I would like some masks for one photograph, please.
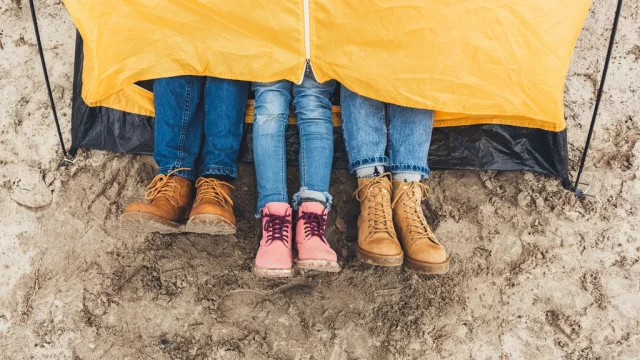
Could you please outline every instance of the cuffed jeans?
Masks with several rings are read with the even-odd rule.
[[[156,79],[154,83],[155,129],[154,159],[159,167],[159,174],[166,174],[180,168],[188,168],[192,170],[177,171],[177,175],[193,181],[198,177],[209,175],[221,175],[237,178],[237,161],[243,130],[245,109],[249,87],[249,82],[229,80],[210,77],[186,76]]]
[[[328,192],[333,158],[333,129],[331,96],[335,88],[335,81],[332,80],[321,84],[312,77],[306,75],[300,86],[289,81],[279,81],[268,83],[254,83],[252,87],[255,93],[255,117],[253,127],[253,145],[258,191],[257,216],[268,202],[289,202],[287,189],[285,133],[288,122],[290,105],[292,96],[300,136],[299,165],[301,189],[294,197],[294,209],[298,206],[301,199],[308,197],[315,199],[321,197],[328,208],[332,199]]]
[[[427,161],[433,126],[433,111],[405,107],[392,104],[388,105],[389,113],[389,124],[387,128],[385,117],[385,103],[356,94],[343,86],[341,90],[341,104],[343,124],[343,134],[350,164],[349,169],[352,173],[361,168],[377,166],[383,166],[387,168],[393,173],[414,173],[426,177],[430,172]],[[389,146],[389,156],[386,156],[387,142]]]

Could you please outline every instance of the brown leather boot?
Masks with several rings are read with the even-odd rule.
[[[354,195],[360,203],[361,211],[358,221],[358,240],[356,250],[358,259],[371,264],[383,266],[400,266],[403,262],[403,252],[395,232],[392,219],[390,174],[385,174],[371,179],[366,178],[358,179],[359,186]]]
[[[447,273],[449,266],[449,259],[444,248],[437,240],[426,220],[422,211],[421,203],[429,194],[429,188],[420,182],[404,182],[392,180],[393,190],[393,219],[405,252],[406,266],[417,271],[430,274],[438,274]]]
[[[236,233],[236,220],[233,211],[233,203],[231,199],[231,189],[235,188],[226,182],[211,178],[199,178],[196,183],[196,187],[197,195],[186,228],[186,232],[203,233],[217,235],[227,235]]]
[[[145,195],[146,202],[136,202],[129,205],[121,216],[122,226],[134,231],[169,233],[178,231],[182,222],[187,219],[193,200],[193,186],[191,181],[181,177],[173,175],[174,173],[184,169],[177,169],[166,175],[157,175],[148,186]]]

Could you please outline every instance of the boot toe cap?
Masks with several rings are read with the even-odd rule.
[[[178,207],[178,208],[164,204],[146,203],[134,203],[127,207],[122,215],[129,214],[137,214],[135,213],[152,215],[169,221],[176,222],[181,222],[185,220],[187,214],[187,210],[183,207]]]
[[[150,203],[137,202],[130,205],[126,208],[123,214],[135,214],[135,213],[152,215],[157,217],[171,221],[178,221],[175,216],[172,212],[160,207],[154,205]]]
[[[149,203],[139,202],[134,202],[127,206],[125,210],[124,209],[124,213],[148,213],[151,211],[152,207]]]
[[[333,262],[337,262],[337,256],[335,252],[330,247],[320,240],[315,241],[309,241],[297,244],[298,254],[298,260],[324,260]]]
[[[275,242],[267,246],[261,246],[258,251],[255,261],[255,266],[264,269],[288,269],[292,268],[293,264],[291,251],[283,243]]]
[[[425,263],[435,264],[439,264],[444,263],[448,261],[448,257],[446,252],[444,248],[435,244],[419,244],[413,247],[410,251],[407,252],[407,256],[412,260]]]
[[[370,253],[383,256],[399,256],[403,254],[402,248],[397,240],[391,237],[383,236],[375,236],[359,245],[361,249]]]

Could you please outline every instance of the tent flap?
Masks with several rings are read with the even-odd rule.
[[[308,59],[319,81],[335,79],[356,93],[385,102],[436,111],[435,127],[486,124],[502,124],[560,132],[566,127],[563,114],[563,85],[573,49],[591,2],[587,0],[406,0],[342,1],[320,0],[211,0],[171,1],[119,0],[116,7],[113,1],[79,0],[63,0],[85,43],[82,97],[88,105],[108,107],[144,115],[153,115],[153,100],[151,95],[135,85],[138,81],[181,75],[202,75],[250,81],[301,80]]]

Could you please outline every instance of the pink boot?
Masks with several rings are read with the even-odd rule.
[[[289,277],[293,275],[292,242],[292,208],[286,203],[272,202],[266,204],[262,212],[262,226],[263,224],[262,237],[253,268],[253,274],[262,277]]]
[[[296,227],[296,243],[298,254],[297,267],[303,269],[336,272],[340,271],[340,267],[337,261],[337,255],[330,247],[326,239],[325,235],[328,212],[321,203],[313,202],[303,202],[298,209],[298,217]]]

